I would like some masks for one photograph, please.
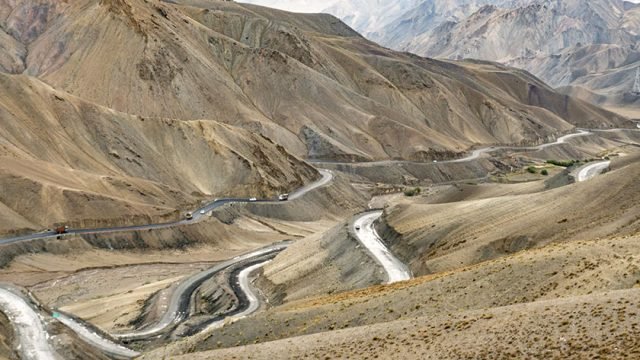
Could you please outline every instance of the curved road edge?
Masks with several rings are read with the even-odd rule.
[[[571,138],[593,135],[593,131],[582,129],[576,129],[576,132],[559,137],[555,141],[534,146],[491,146],[473,150],[467,155],[461,158],[448,160],[434,161],[435,163],[444,164],[459,163],[468,162],[480,158],[482,154],[503,150],[526,151],[540,151],[549,147],[564,144]],[[374,165],[402,164],[425,163],[421,161],[397,160],[387,160],[363,162],[350,162],[328,161],[308,159],[308,162],[315,164],[334,164],[355,165],[359,164]],[[609,131],[624,130],[629,130],[627,129],[612,129]]]
[[[167,309],[159,321],[154,325],[145,329],[128,333],[118,334],[112,334],[118,339],[130,341],[141,340],[159,335],[163,333],[172,326],[181,322],[187,317],[192,294],[202,283],[216,274],[238,263],[260,257],[281,252],[289,246],[291,242],[284,242],[279,244],[273,245],[245,254],[236,257],[216,265],[209,269],[194,275],[181,282],[173,292]]]
[[[584,166],[577,171],[576,182],[583,182],[589,180],[602,173],[606,171],[610,168],[611,161],[602,161],[598,162]]]
[[[83,341],[106,354],[119,359],[132,359],[142,354],[126,347],[113,341],[91,329],[90,327],[63,313],[58,312],[54,312],[54,318],[56,319],[76,333]]]
[[[374,258],[384,269],[387,275],[387,284],[412,279],[412,274],[408,266],[394,256],[386,246],[374,227],[374,222],[382,216],[383,211],[374,211],[362,214],[356,217],[352,225],[353,231],[361,244],[367,248]]]
[[[258,295],[253,290],[250,283],[249,276],[255,271],[272,261],[271,259],[259,263],[253,264],[239,272],[237,284],[244,294],[247,305],[247,307],[241,311],[233,315],[207,325],[203,332],[211,331],[217,329],[246,317],[257,311],[260,307],[260,303]]]
[[[281,203],[276,199],[268,199],[230,198],[225,198],[221,199],[217,199],[192,212],[193,216],[191,220],[179,220],[174,222],[106,228],[84,229],[69,229],[65,234],[58,234],[54,232],[41,232],[6,238],[0,238],[0,245],[8,244],[41,239],[54,239],[60,236],[78,235],[101,234],[134,231],[139,231],[168,228],[183,225],[188,225],[202,221],[207,218],[206,214],[218,208],[228,204],[237,203]],[[322,178],[293,191],[290,195],[289,200],[291,201],[300,198],[309,192],[329,184],[334,178],[333,172],[325,169],[317,169]]]
[[[20,295],[4,286],[0,288],[0,309],[7,317],[10,321],[18,339],[18,350],[23,360],[57,360],[56,353],[49,343],[49,337],[42,318],[31,302],[26,299],[23,295]]]

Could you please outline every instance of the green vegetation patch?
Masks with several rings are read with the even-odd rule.
[[[564,167],[570,167],[574,165],[580,161],[574,160],[547,160],[547,163],[550,164],[557,166]]]
[[[416,196],[421,194],[421,188],[416,188],[412,189],[409,189],[404,191],[404,195],[410,197]]]

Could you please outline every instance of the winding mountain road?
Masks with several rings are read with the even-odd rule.
[[[58,359],[55,352],[49,343],[48,334],[45,330],[45,326],[42,319],[35,308],[21,295],[13,291],[8,287],[0,287],[0,309],[7,317],[10,320],[16,334],[19,343],[18,350],[22,360],[54,360]]]
[[[357,217],[353,223],[353,229],[358,239],[368,250],[373,256],[376,261],[383,267],[387,274],[387,284],[411,279],[412,275],[408,267],[391,253],[375,230],[374,223],[377,219],[381,217],[383,213],[382,211],[376,211],[363,214]]]
[[[263,199],[252,201],[248,198],[227,198],[223,199],[218,199],[194,211],[192,220],[182,220],[166,223],[129,226],[106,228],[84,229],[70,229],[61,236],[96,234],[104,234],[121,232],[138,231],[169,228],[172,227],[191,224],[204,220],[209,212],[227,204],[236,203],[279,203],[278,199]],[[333,174],[330,170],[318,169],[321,175],[320,179],[314,182],[292,192],[289,199],[291,201],[301,197],[307,193],[316,189],[328,185],[333,179]],[[40,239],[54,239],[61,235],[54,232],[42,232],[0,239],[0,245],[15,243]]]
[[[129,359],[134,358],[140,355],[140,353],[115,342],[101,335],[89,327],[62,313],[54,312],[54,318],[55,318],[75,332],[82,340],[112,357],[119,359]]]
[[[225,270],[234,265],[245,261],[281,252],[289,246],[291,242],[283,242],[283,243],[269,246],[264,248],[247,254],[241,255],[217,265],[209,269],[194,275],[181,282],[173,292],[169,303],[167,309],[159,321],[154,325],[148,328],[133,332],[121,334],[114,334],[114,337],[127,341],[147,339],[161,334],[173,325],[178,323],[185,319],[188,315],[191,298],[194,291],[205,281],[221,271]]]
[[[560,137],[552,142],[534,146],[527,146],[523,147],[513,146],[492,146],[474,150],[468,155],[462,158],[457,159],[437,161],[438,164],[459,163],[468,162],[479,158],[484,154],[502,150],[533,151],[540,151],[546,148],[566,143],[570,139],[594,134],[590,131],[582,129],[578,129],[577,132]],[[343,162],[316,160],[308,160],[315,164],[333,164],[356,165],[360,164],[367,165],[381,165],[400,164],[425,163],[419,161],[397,160],[386,160],[366,162]],[[611,131],[618,130],[629,130],[627,129],[611,129]]]
[[[144,339],[159,335],[182,320],[187,316],[191,295],[202,283],[217,273],[241,262],[278,253],[288,247],[288,241],[233,258],[195,275],[181,282],[172,294],[167,310],[156,324],[140,331],[114,336],[122,340],[133,340]],[[0,310],[8,316],[18,335],[20,342],[20,350],[24,359],[56,359],[55,353],[48,342],[48,335],[38,313],[22,297],[7,289],[0,286]],[[218,199],[193,212],[193,219],[167,223],[108,228],[86,229],[70,229],[65,235],[99,234],[167,228],[176,226],[193,224],[206,218],[206,213],[230,203],[282,203],[276,199],[253,200],[240,198]],[[56,312],[54,317],[75,332],[81,339],[107,354],[117,358],[135,358],[139,353],[106,338],[71,317]],[[248,299],[247,307],[237,314],[233,315],[233,319],[244,317],[254,312],[259,306],[258,298],[251,290],[248,283],[248,275],[267,262],[262,262],[251,266],[241,271],[239,278],[242,297]],[[326,170],[319,170],[322,178],[293,192],[289,195],[289,201],[300,198],[309,192],[329,184],[333,179],[333,172]],[[0,245],[40,239],[55,239],[60,235],[53,232],[45,232],[0,239]]]
[[[180,283],[172,294],[167,310],[158,322],[149,328],[134,332],[114,336],[122,340],[138,340],[157,336],[186,318],[192,294],[202,283],[217,273],[241,262],[281,252],[290,244],[287,243],[274,245],[228,260],[189,278]],[[18,337],[20,345],[19,350],[24,359],[56,359],[55,353],[48,341],[48,336],[41,317],[29,302],[9,289],[0,287],[0,310],[10,319]],[[391,253],[375,230],[374,222],[382,215],[381,211],[362,214],[355,219],[353,226],[358,239],[384,269],[387,275],[387,284],[410,279],[412,275],[408,267]],[[216,200],[193,212],[193,219],[167,223],[108,228],[86,229],[71,229],[65,235],[99,234],[167,228],[176,226],[192,224],[205,219],[207,213],[227,204],[255,202],[280,203],[271,199],[255,200],[236,198],[227,198]],[[140,354],[103,337],[86,326],[63,314],[58,314],[56,318],[77,333],[79,337],[111,356],[122,358],[131,358]],[[238,278],[238,284],[246,301],[246,307],[235,314],[207,325],[206,330],[221,327],[226,323],[248,316],[259,308],[260,303],[257,295],[252,291],[249,280],[250,274],[271,260],[267,260],[249,266],[240,271]],[[558,138],[555,142],[529,147],[489,147],[472,151],[468,156],[460,159],[441,161],[441,163],[457,163],[471,161],[480,157],[484,154],[500,150],[538,151],[548,147],[564,143],[569,139],[592,134],[590,131],[580,130],[578,132]],[[313,190],[329,184],[333,179],[333,174],[326,170],[319,170],[322,176],[318,181],[300,188],[289,195],[289,200],[294,200]],[[40,239],[51,239],[60,236],[52,232],[47,232],[0,239],[0,245]],[[578,172],[578,181],[586,181],[609,167],[610,162],[601,162],[587,166]],[[410,161],[390,161],[369,162],[368,164],[411,163]],[[614,131],[619,129],[610,129],[605,131]]]
[[[238,284],[244,295],[247,305],[245,309],[233,315],[209,324],[204,330],[207,331],[219,328],[229,323],[236,321],[252,314],[260,308],[260,302],[258,296],[252,289],[250,284],[249,277],[253,272],[272,261],[272,259],[249,266],[241,271],[238,276]]]
[[[465,162],[477,159],[483,154],[501,150],[508,150],[531,151],[540,151],[549,147],[558,145],[566,143],[570,139],[583,136],[591,135],[592,133],[588,131],[584,130],[578,130],[577,132],[559,137],[556,141],[535,146],[526,147],[508,146],[498,146],[488,147],[476,150],[473,151],[470,155],[460,159],[446,161],[442,161],[442,163],[456,163]]]
[[[578,182],[583,182],[589,180],[598,175],[609,169],[611,162],[609,161],[603,161],[601,162],[597,162],[586,166],[580,169],[577,174],[576,178]]]

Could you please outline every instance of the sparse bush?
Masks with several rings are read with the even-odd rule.
[[[527,173],[528,172],[532,174],[536,174],[537,173],[537,169],[533,166],[529,166],[527,169]]]
[[[557,166],[564,167],[568,167],[572,166],[578,162],[574,160],[547,160],[547,163],[550,164]]]
[[[541,175],[546,176],[550,175],[549,174],[547,169],[543,169],[541,172]]]
[[[417,188],[413,189],[409,189],[404,191],[404,195],[410,197],[416,196],[420,194],[421,193],[421,189],[420,188]]]

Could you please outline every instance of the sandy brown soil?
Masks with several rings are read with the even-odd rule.
[[[0,104],[12,115],[1,122],[3,129],[0,139],[4,145],[0,146],[0,183],[5,190],[0,195],[0,234],[27,228],[39,230],[52,227],[56,223],[65,222],[74,227],[105,227],[116,224],[134,224],[165,221],[178,218],[204,201],[223,196],[264,197],[290,191],[316,179],[318,175],[316,171],[265,137],[213,121],[180,121],[165,119],[147,119],[113,111],[67,94],[58,93],[37,79],[21,76],[10,76],[0,73]]]
[[[437,315],[407,320],[400,320],[368,326],[298,337],[255,345],[172,357],[176,359],[206,359],[217,358],[240,359],[376,359],[441,359],[520,358],[571,359],[600,358],[613,359],[632,359],[640,356],[638,310],[640,312],[639,289],[615,291],[596,295],[578,296],[498,308]],[[159,356],[160,352],[147,357]]]
[[[421,204],[412,200],[403,199],[385,211],[385,222],[381,226],[381,233],[392,245],[394,252],[411,265],[415,274],[437,273],[480,262],[526,249],[542,246],[551,242],[595,238],[635,233],[640,227],[638,207],[640,200],[636,198],[639,184],[636,180],[640,174],[640,165],[635,163],[589,181],[547,191],[530,194],[512,195],[440,204]]]
[[[580,241],[553,245],[446,273],[429,276],[387,286],[381,286],[324,297],[295,301],[230,325],[207,336],[201,336],[171,345],[150,354],[181,353],[188,349],[200,351],[214,348],[251,344],[321,332],[323,337],[327,331],[377,324],[376,328],[386,328],[390,321],[419,318],[421,323],[444,314],[463,318],[468,311],[494,312],[505,306],[520,304],[519,313],[512,321],[515,328],[523,321],[549,325],[548,332],[560,332],[567,325],[557,319],[552,322],[538,316],[534,310],[529,317],[528,311],[542,306],[554,308],[568,299],[591,295],[589,302],[604,303],[604,312],[615,312],[617,308],[606,300],[605,292],[636,288],[640,282],[640,270],[638,236],[606,240]],[[579,317],[567,313],[561,319],[580,322],[589,331],[603,325],[600,318],[588,315]],[[466,338],[465,327],[459,327],[455,333],[456,340],[450,340],[452,345],[475,341],[475,333]],[[516,337],[512,345],[522,350],[528,347],[529,342]],[[491,341],[476,345],[479,352],[492,350]],[[608,348],[608,340],[594,346],[595,350]],[[388,331],[393,336],[401,336],[392,328]],[[243,348],[238,348],[236,355],[246,354]],[[586,335],[581,329],[577,336]],[[555,313],[548,318],[559,318]],[[591,340],[597,344],[598,336]],[[570,327],[577,331],[581,326]],[[635,296],[627,296],[631,301]]]
[[[106,331],[111,333],[115,330],[121,331],[131,328],[130,322],[139,315],[145,302],[152,294],[166,289],[166,294],[160,296],[160,300],[166,300],[173,287],[183,278],[212,266],[212,263],[195,262],[191,264],[162,264],[138,265],[115,267],[108,269],[90,269],[76,272],[66,277],[61,277],[32,286],[30,289],[39,300],[48,306],[67,312],[86,320]],[[160,311],[164,306],[160,304]]]
[[[264,267],[263,274],[258,280],[257,285],[265,293],[271,305],[275,305],[312,296],[323,294],[331,294],[374,285],[380,283],[385,279],[383,271],[354,237],[349,233],[347,223],[343,222],[330,229],[299,240]]]
[[[6,46],[17,50],[29,43],[29,56],[13,65],[5,64],[6,69],[21,68],[61,91],[82,96],[85,100],[128,114],[186,120],[210,119],[238,125],[266,135],[296,155],[334,159],[374,159],[401,158],[429,159],[462,151],[474,144],[537,142],[557,132],[568,131],[575,125],[629,124],[625,119],[581,101],[567,98],[524,72],[489,64],[443,62],[392,51],[367,41],[334,17],[320,14],[300,15],[226,1],[183,0],[171,2],[132,0],[85,0],[63,3],[51,0],[35,3],[22,0],[5,4],[8,9],[25,8],[7,13],[13,41]],[[38,17],[38,7],[50,7],[49,16]]]
[[[17,354],[13,351],[13,329],[11,323],[6,316],[2,313],[0,313],[0,359],[9,359],[13,360],[18,358]]]

